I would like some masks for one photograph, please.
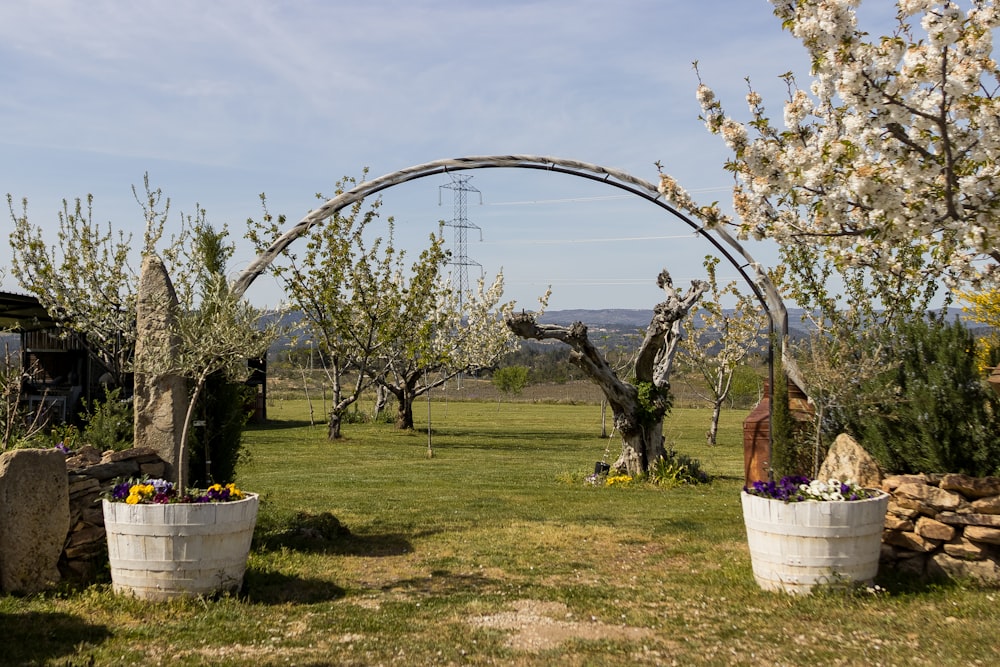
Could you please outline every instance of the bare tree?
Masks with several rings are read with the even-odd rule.
[[[622,453],[612,467],[617,470],[632,475],[647,473],[655,462],[666,454],[662,432],[663,419],[670,407],[670,374],[680,335],[681,321],[708,288],[707,282],[695,280],[683,297],[677,292],[667,270],[662,270],[657,279],[657,285],[665,291],[666,300],[656,305],[633,368],[633,381],[623,381],[588,337],[587,327],[579,321],[568,327],[538,324],[536,314],[523,312],[507,318],[507,326],[521,338],[560,340],[571,347],[570,361],[582,369],[587,376],[600,387],[612,408],[616,427],[623,440]]]

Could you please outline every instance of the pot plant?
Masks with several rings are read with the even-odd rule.
[[[862,488],[851,481],[815,480],[800,476],[787,476],[776,482],[759,481],[743,489],[741,500],[754,576],[760,588],[796,594],[810,594],[816,586],[846,587],[869,583],[877,573],[882,533],[889,495],[878,489]]]
[[[142,599],[163,600],[178,597],[238,592],[242,584],[258,509],[258,495],[242,492],[233,484],[216,484],[205,490],[190,490],[179,494],[174,484],[164,479],[146,479],[120,481],[102,501],[113,589]]]
[[[194,228],[194,258],[201,262],[196,276],[182,274],[181,289],[175,291],[161,260],[150,252],[144,258],[140,285],[149,277],[145,303],[140,297],[137,312],[147,337],[136,346],[135,367],[137,378],[177,380],[188,389],[182,425],[178,409],[170,410],[175,438],[174,480],[131,480],[117,486],[103,503],[113,588],[149,600],[237,591],[241,585],[257,513],[258,495],[239,491],[234,485],[215,485],[204,491],[186,491],[188,439],[195,407],[208,378],[219,373],[236,382],[247,377],[247,359],[261,358],[277,334],[276,325],[262,326],[262,314],[230,289],[223,268],[232,248],[223,244],[225,232],[216,233],[200,218]],[[178,393],[173,396],[174,405],[179,407],[183,399]]]

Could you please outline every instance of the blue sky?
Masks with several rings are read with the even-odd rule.
[[[731,109],[742,109],[748,75],[779,117],[783,89],[778,74],[808,67],[803,47],[781,29],[766,0],[684,0],[342,1],[174,0],[167,2],[35,0],[0,5],[0,193],[27,198],[32,221],[55,228],[61,199],[95,195],[94,219],[141,236],[142,214],[130,190],[148,171],[152,183],[170,197],[174,216],[202,205],[212,223],[242,237],[246,219],[260,215],[259,193],[267,193],[270,210],[297,220],[317,204],[316,192],[331,193],[338,178],[368,169],[370,178],[440,158],[515,153],[561,157],[612,167],[655,182],[657,160],[699,199],[728,201],[729,176],[722,170],[725,148],[699,122],[692,60]],[[508,296],[529,310],[548,284],[554,288],[550,308],[649,308],[660,299],[654,276],[665,266],[680,284],[702,275],[701,260],[712,248],[649,203],[580,178],[526,170],[490,169],[466,172],[482,195],[469,196],[467,218],[483,232],[469,234],[468,256],[490,277],[503,267]],[[448,176],[435,176],[385,191],[383,211],[396,218],[399,243],[415,255],[440,220],[452,220],[454,209]],[[277,282],[264,275],[247,292],[255,304],[271,306],[283,299]],[[768,245],[749,244],[750,253],[766,264],[776,260]],[[242,241],[231,266],[235,274],[254,254]],[[9,247],[1,244],[0,265],[9,265]],[[19,289],[8,274],[2,287]]]

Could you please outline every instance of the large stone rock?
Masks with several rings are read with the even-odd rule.
[[[843,433],[836,438],[819,470],[818,478],[822,480],[837,479],[843,481],[852,480],[865,488],[881,488],[883,475],[877,463],[850,435]]]
[[[885,531],[882,538],[884,543],[912,551],[925,553],[934,551],[940,545],[940,541],[935,541],[924,538],[915,532],[905,531]]]
[[[989,527],[985,526],[967,526],[963,534],[967,539],[978,542],[996,545],[1000,545],[1000,528]]]
[[[1000,495],[979,498],[972,502],[972,512],[984,514],[996,514],[1000,515]]]
[[[923,474],[901,474],[899,475],[888,475],[883,480],[882,489],[887,492],[892,492],[902,484],[907,483],[928,484],[928,477]]]
[[[925,516],[921,516],[917,521],[915,531],[920,536],[929,540],[935,540],[947,542],[951,540],[955,537],[956,531],[954,527]]]
[[[949,525],[964,526],[983,526],[987,527],[1000,528],[1000,515],[978,514],[973,513],[961,514],[950,512],[940,512],[936,518],[940,521]]]
[[[64,454],[56,450],[24,449],[0,454],[0,589],[9,593],[32,594],[49,588],[59,581],[58,563],[69,529],[69,500],[68,481]]]
[[[180,446],[186,406],[186,382],[181,376],[163,372],[136,372],[135,377],[134,402],[134,440],[136,447],[151,447],[166,463],[165,474],[172,479],[176,478],[176,467],[181,463]],[[137,335],[135,349],[136,367],[140,369],[163,369],[163,361],[176,354],[178,342],[171,332],[176,313],[177,303],[176,294],[162,260],[154,255],[147,255],[143,261],[137,296]]]
[[[928,575],[933,578],[958,579],[969,579],[990,585],[1000,584],[1000,569],[995,561],[991,559],[977,560],[968,560],[953,558],[945,553],[941,552],[930,557],[927,567]]]
[[[906,507],[905,500],[911,500],[928,507],[938,512],[947,511],[956,511],[963,508],[968,508],[970,505],[960,494],[944,490],[934,486],[912,483],[903,483],[895,490],[896,500],[900,505]]]
[[[974,477],[958,474],[944,474],[941,480],[939,488],[957,491],[969,498],[973,499],[1000,495],[1000,477]]]
[[[906,531],[913,532],[915,528],[914,522],[910,519],[904,518],[890,512],[887,512],[883,526],[885,530]]]
[[[972,541],[965,536],[955,536],[953,540],[943,545],[943,549],[946,554],[954,558],[962,560],[981,560],[985,558],[986,554],[986,550],[981,546]]]

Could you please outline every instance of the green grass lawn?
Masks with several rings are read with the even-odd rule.
[[[417,431],[402,433],[385,424],[345,425],[343,441],[327,442],[324,424],[311,425],[305,401],[278,401],[268,407],[270,424],[250,429],[238,485],[262,494],[262,507],[243,593],[237,598],[152,604],[113,596],[106,584],[32,598],[0,598],[0,619],[11,664],[453,665],[816,664],[953,665],[998,664],[999,592],[958,585],[918,586],[880,580],[884,593],[825,593],[801,599],[759,590],[752,578],[739,505],[744,411],[724,413],[719,446],[706,447],[707,410],[676,410],[671,417],[667,437],[679,452],[698,458],[713,477],[712,484],[665,489],[656,487],[596,488],[583,482],[606,449],[599,406],[504,403],[433,402],[430,407],[431,437],[427,435],[428,405],[416,406]]]

